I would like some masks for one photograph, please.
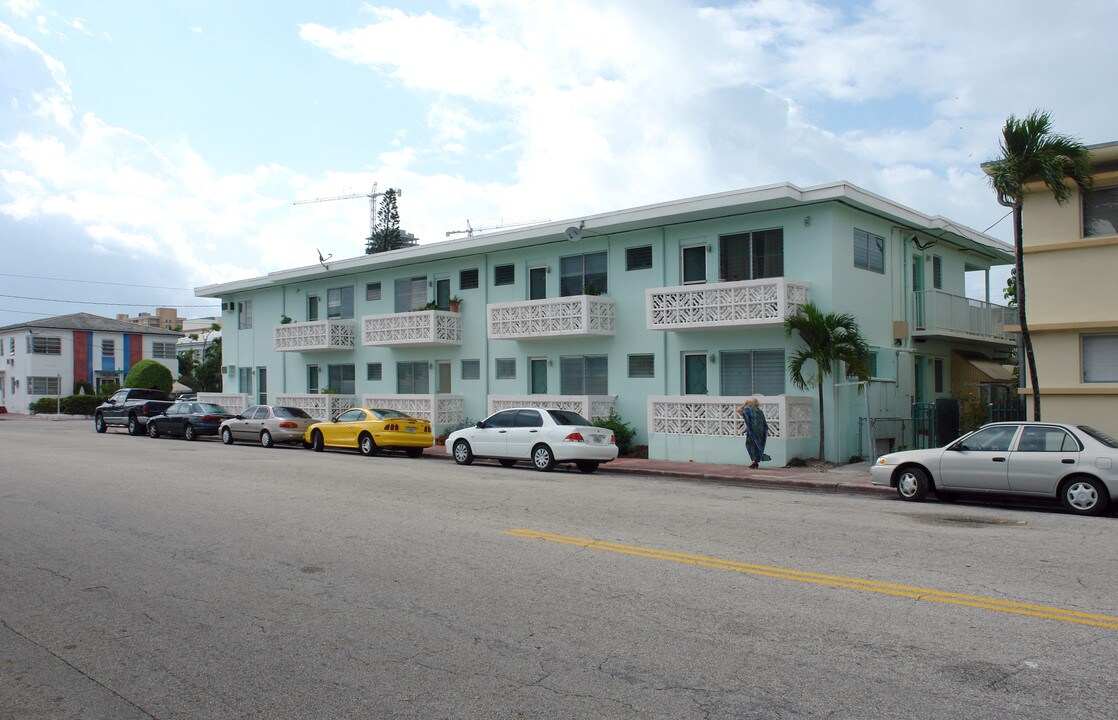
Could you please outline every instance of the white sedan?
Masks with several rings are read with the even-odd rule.
[[[1066,424],[1022,421],[989,424],[940,448],[896,452],[879,457],[871,469],[872,484],[895,487],[902,500],[922,501],[932,491],[942,499],[949,499],[960,492],[1002,493],[1059,499],[1067,510],[1082,515],[1101,515],[1118,492],[1118,440],[1088,426]]]
[[[557,463],[574,463],[581,472],[591,473],[602,463],[617,459],[618,450],[612,430],[594,426],[577,413],[560,409],[516,408],[499,411],[472,427],[452,432],[446,440],[446,448],[458,464],[468,465],[476,458],[495,458],[505,467],[513,466],[517,461],[531,461],[538,470],[551,471]]]

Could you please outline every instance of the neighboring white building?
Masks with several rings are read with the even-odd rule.
[[[873,380],[868,397],[838,369],[825,383],[826,457],[839,460],[869,452],[872,429],[875,451],[931,443],[950,426],[928,425],[926,408],[948,405],[971,384],[983,382],[980,367],[998,366],[1015,344],[1004,324],[1016,320],[1011,310],[989,303],[989,268],[1012,262],[1009,245],[941,217],[928,216],[844,182],[806,188],[783,184],[711,195],[334,261],[196,289],[197,296],[222,300],[223,402],[232,407],[265,402],[292,403],[323,419],[355,403],[390,406],[431,420],[440,429],[515,405],[570,407],[594,419],[615,411],[634,427],[653,458],[748,463],[736,408],[746,396],[759,396],[773,432],[767,451],[777,463],[818,453],[817,391],[799,391],[787,378],[787,362],[801,341],[785,337],[783,321],[811,299],[825,312],[852,312],[872,347]],[[988,288],[982,299],[967,298],[967,282]]]
[[[174,377],[178,377],[177,341],[180,336],[177,332],[84,313],[77,313],[0,327],[0,405],[11,412],[26,413],[31,403],[43,397],[67,396],[73,394],[76,382],[88,382],[97,389],[105,385],[118,385],[123,381],[131,367],[142,359],[153,359],[168,367]]]

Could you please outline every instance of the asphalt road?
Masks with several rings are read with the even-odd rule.
[[[0,718],[324,718],[1113,718],[1118,689],[1118,518],[1080,518],[1053,511],[930,503],[915,505],[885,498],[523,469],[484,464],[463,468],[440,460],[254,447],[94,433],[90,422],[0,421]]]

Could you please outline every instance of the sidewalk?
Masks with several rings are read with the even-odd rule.
[[[780,487],[829,492],[842,492],[884,495],[893,494],[893,489],[871,485],[869,461],[833,467],[820,468],[810,467],[761,467],[754,470],[743,464],[739,465],[628,458],[620,458],[601,465],[595,474],[613,474],[736,484],[763,487]],[[0,420],[89,421],[85,416],[47,415],[31,416],[11,413],[0,414]],[[424,456],[454,462],[443,445],[426,449]],[[480,460],[478,462],[496,465],[496,461]]]

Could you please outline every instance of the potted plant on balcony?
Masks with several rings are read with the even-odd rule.
[[[457,296],[452,296],[448,301],[449,310],[456,313],[459,312],[460,304],[462,303],[462,299]]]
[[[281,324],[288,324],[292,323],[292,318],[286,315],[286,314],[282,314],[284,315],[281,315]]]

